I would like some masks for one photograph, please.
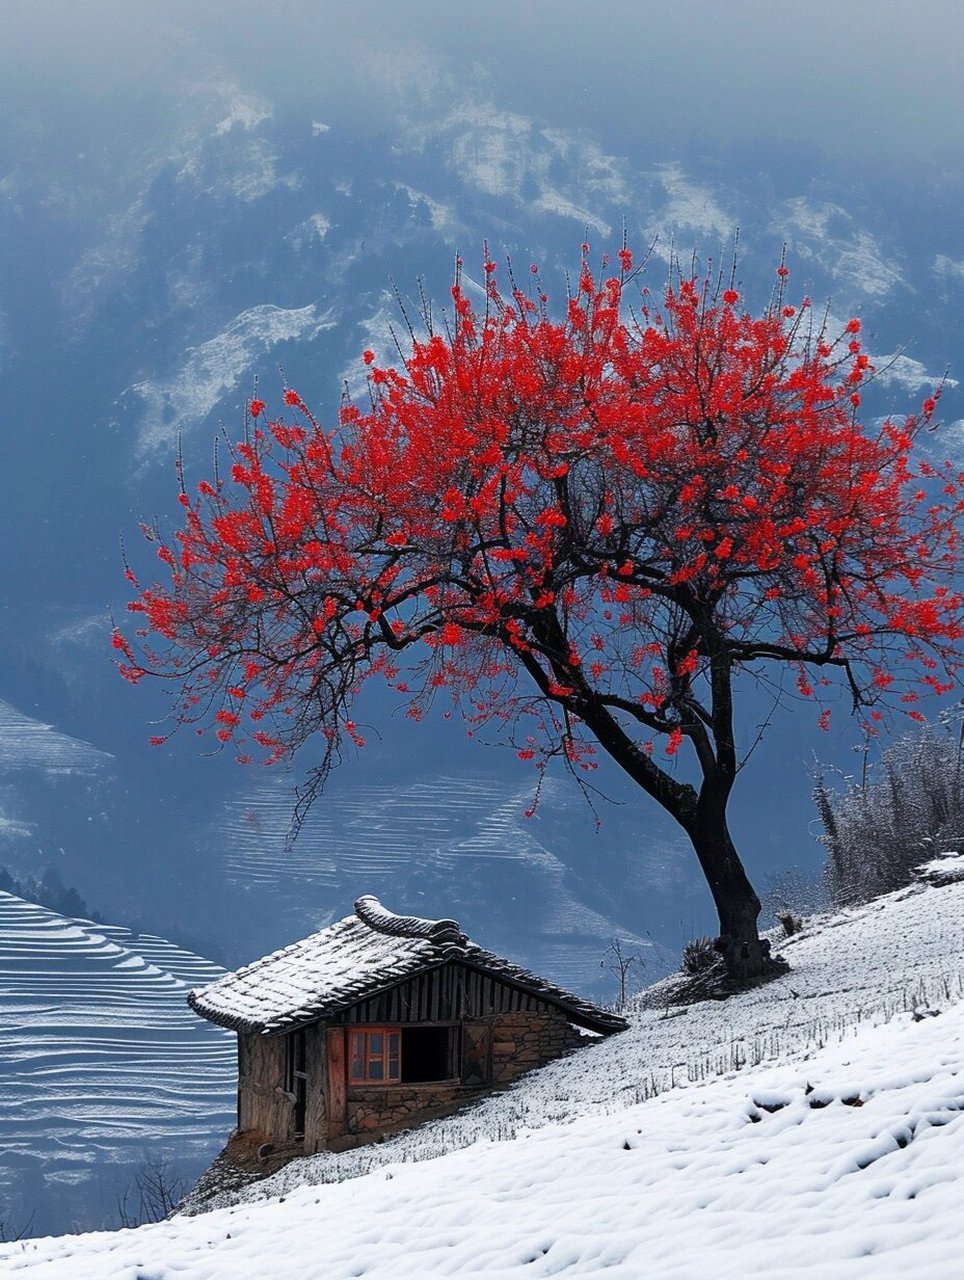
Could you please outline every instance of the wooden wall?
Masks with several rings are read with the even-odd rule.
[[[414,1023],[452,1022],[504,1013],[526,1012],[552,1014],[556,1007],[497,979],[486,976],[453,961],[439,968],[402,983],[374,998],[362,1001],[332,1018],[335,1023],[402,1024]]]
[[[304,1027],[306,1084],[304,1151],[339,1149],[378,1138],[380,1133],[416,1124],[432,1115],[447,1112],[494,1086],[504,1086],[528,1070],[570,1050],[580,1039],[560,1009],[507,983],[452,962],[345,1010],[328,1022]],[[347,1079],[346,1042],[350,1025],[430,1025],[440,1023],[460,1024],[460,1082],[380,1087],[351,1085]],[[285,1090],[289,1036],[239,1036],[239,1130],[257,1130],[278,1143],[294,1139],[294,1095]]]
[[[238,1127],[242,1132],[256,1130],[275,1140],[286,1141],[292,1136],[294,1096],[285,1091],[286,1046],[283,1038],[241,1033],[239,1037]]]
[[[327,1149],[329,1136],[328,1127],[329,1076],[327,1040],[327,1028],[320,1023],[305,1028],[306,1042],[307,1103],[305,1121],[304,1146],[306,1154]]]

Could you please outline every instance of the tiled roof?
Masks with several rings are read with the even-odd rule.
[[[599,1032],[622,1030],[626,1024],[621,1018],[470,942],[452,920],[434,921],[395,915],[369,895],[358,900],[355,914],[187,995],[189,1003],[200,1015],[217,1024],[244,1032],[281,1033],[293,1027],[324,1018],[452,960],[526,991],[566,1012],[571,1020]]]

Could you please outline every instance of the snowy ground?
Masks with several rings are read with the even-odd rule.
[[[964,1275],[964,1221],[960,1213],[964,1149],[964,883],[904,892],[811,926],[783,948],[794,969],[778,982],[739,998],[674,1014],[656,1008],[638,1015],[631,1030],[535,1074],[515,1089],[463,1115],[350,1157],[315,1157],[246,1192],[249,1202],[132,1231],[0,1246],[0,1272],[30,1280],[73,1277],[93,1280],[234,1280],[440,1276],[533,1277],[556,1275],[666,1280],[727,1279],[763,1269],[786,1280],[915,1277],[952,1280]],[[330,1185],[293,1183],[335,1176],[349,1179]]]

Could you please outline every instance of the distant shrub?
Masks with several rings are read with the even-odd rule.
[[[705,935],[692,940],[685,945],[683,949],[680,967],[681,972],[694,976],[705,974],[721,965],[721,956],[715,945],[715,940]]]
[[[777,915],[777,919],[783,928],[785,936],[789,937],[799,932],[802,927],[802,922],[800,917],[788,910]]]
[[[946,850],[964,851],[964,794],[960,743],[931,726],[920,732],[898,739],[862,781],[847,780],[843,792],[830,791],[820,776],[813,795],[824,832],[819,840],[827,847],[826,880],[832,900],[841,905],[866,901],[912,882],[916,868],[927,859]]]

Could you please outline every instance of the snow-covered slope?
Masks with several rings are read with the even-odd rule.
[[[220,977],[222,969],[159,938],[133,935],[125,929],[71,920],[6,893],[0,893],[0,1215],[9,1233],[20,1229],[34,1212],[34,1231],[108,1222],[117,1200],[143,1160],[165,1158],[183,1171],[204,1166],[234,1122],[235,1038],[198,1019],[185,1004],[187,988]]]
[[[629,1031],[543,1070],[468,1114],[359,1154],[354,1170],[324,1155],[288,1167],[281,1179],[245,1192],[249,1200],[282,1190],[282,1195],[130,1232],[31,1242],[0,1248],[6,1274],[40,1280],[81,1275],[87,1280],[257,1278],[484,1276],[488,1278],[610,1275],[621,1280],[727,1278],[761,1271],[793,1279],[913,1276],[944,1280],[959,1276],[964,1234],[959,1211],[964,1142],[964,884],[906,890],[867,906],[813,923],[783,948],[794,968],[776,983],[725,1003],[643,1011]],[[473,1144],[429,1160],[434,1149],[459,1146],[474,1125]],[[349,1179],[330,1186],[309,1183],[334,1171]]]
[[[68,773],[92,774],[105,765],[110,757],[92,746],[57,731],[52,727],[23,714],[5,701],[0,700],[0,770],[4,773],[33,769],[55,774]]]

